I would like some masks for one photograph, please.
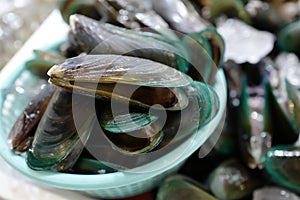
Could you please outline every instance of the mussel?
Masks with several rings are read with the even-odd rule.
[[[224,54],[225,50],[225,45],[224,41],[222,37],[215,28],[207,28],[202,31],[188,34],[183,37],[183,41],[189,48],[191,53],[191,57],[190,66],[187,73],[195,80],[203,81],[209,84],[214,84],[215,75],[218,69],[223,67]]]
[[[23,111],[23,112],[16,121],[10,132],[8,138],[8,142],[11,148],[17,153],[21,153],[27,150],[31,144],[35,130],[47,107],[50,100],[55,90],[54,86],[48,84],[44,87],[38,95],[30,101]]]
[[[297,54],[298,55],[300,55],[300,41],[299,37],[300,33],[300,20],[298,20],[294,22],[287,25],[284,28],[283,27],[279,33],[278,38],[278,44],[280,48],[284,51],[293,52]]]
[[[169,39],[163,36],[152,33],[139,32],[99,22],[81,15],[72,15],[70,18],[70,24],[73,36],[74,39],[79,47],[85,52],[91,54],[114,54],[138,57],[149,59],[171,66],[184,72],[188,70],[189,62],[188,64],[189,56],[188,51],[185,45],[181,41],[177,40]]]
[[[260,188],[258,189],[253,192],[253,200],[276,200],[274,199],[283,200],[299,200],[299,197],[294,193],[286,189],[281,187],[270,186],[266,186],[262,188]]]
[[[95,7],[100,14],[110,23],[125,27],[131,29],[141,29],[147,26],[147,31],[159,33],[166,36],[171,38],[176,39],[177,37],[173,31],[169,27],[168,23],[164,21],[162,17],[155,12],[145,1],[115,0],[95,0]]]
[[[209,180],[209,187],[212,192],[217,198],[222,199],[234,200],[235,199],[241,199],[249,195],[259,186],[258,182],[251,172],[240,163],[234,159],[229,160],[225,161],[221,164],[215,169],[213,171],[210,175]]]
[[[58,89],[53,95],[45,112],[38,126],[33,139],[32,145],[27,152],[26,161],[29,167],[36,170],[42,170],[65,171],[69,169],[74,165],[83,149],[86,142],[91,132],[91,128],[95,117],[91,112],[87,112],[86,109],[88,108],[87,103],[90,103],[87,98],[88,97],[76,95],[64,90]],[[77,129],[73,118],[77,119],[79,129]]]
[[[34,138],[27,153],[26,160],[30,168],[38,170],[70,171],[71,173],[87,165],[96,168],[88,171],[95,172],[104,165],[102,161],[109,164],[107,169],[116,169],[121,170],[130,167],[143,164],[160,156],[163,148],[169,151],[175,147],[212,119],[218,111],[218,97],[211,87],[199,82],[193,81],[190,77],[171,67],[149,60],[134,57],[115,55],[81,55],[67,60],[52,67],[47,73],[50,77],[49,82],[57,88],[49,103],[45,112],[34,134]],[[80,156],[84,149],[97,153],[92,156],[102,162],[96,163]],[[116,163],[111,163],[111,154],[115,158],[122,158]],[[151,151],[158,152],[150,155],[143,154]],[[99,154],[98,148],[105,150]],[[137,155],[135,156],[127,159],[128,155]],[[132,161],[128,167],[128,160]],[[93,141],[99,141],[96,145]],[[125,159],[127,163],[122,163]],[[22,137],[27,138],[26,134]],[[87,173],[84,169],[83,173]]]
[[[87,55],[85,56],[80,56],[68,59],[63,63],[52,67],[48,72],[52,84],[56,86],[91,96],[96,96],[109,99],[112,98],[132,104],[145,107],[149,107],[158,103],[167,109],[180,110],[187,106],[187,99],[183,93],[179,88],[187,86],[192,83],[192,79],[188,76],[176,70],[165,65],[153,62],[149,60],[126,56],[106,55]]]
[[[250,24],[251,22],[248,12],[245,10],[243,1],[239,0],[215,0],[209,5],[210,15],[210,20],[214,23],[216,23],[218,17],[219,17],[222,15],[226,15],[227,17],[238,18],[242,20],[246,23]]]
[[[166,178],[160,187],[157,194],[157,200],[163,200],[174,199],[172,200],[187,199],[194,200],[199,199],[212,200],[216,200],[217,198],[212,195],[208,192],[204,188],[201,184],[189,177],[181,175],[174,175]]]
[[[28,61],[27,61],[25,65],[28,70],[37,76],[42,78],[47,79],[47,71],[54,65],[61,62],[66,59],[65,57],[61,55],[54,51],[52,52],[53,51],[34,50],[33,53],[35,54],[35,58]]]
[[[181,33],[190,33],[199,32],[207,28],[212,26],[210,23],[200,16],[200,15],[193,6],[188,0],[154,0],[153,2],[152,0],[153,8],[153,9],[165,19],[170,25],[173,29],[180,32]]]
[[[294,191],[299,192],[300,190],[299,183],[300,185],[299,168],[299,156],[300,154],[299,147],[295,145],[279,145],[270,149],[266,154],[265,166],[266,170],[276,182]]]

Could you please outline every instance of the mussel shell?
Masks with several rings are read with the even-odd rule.
[[[99,0],[95,2],[95,6],[99,13],[104,16],[110,23],[125,27],[129,29],[139,29],[147,26],[148,31],[152,32],[156,32],[171,38],[178,38],[173,31],[169,29],[168,23],[163,20],[163,18],[151,9],[151,4],[144,1],[117,0],[112,1],[110,0]]]
[[[141,138],[142,133],[135,132],[136,135],[131,140],[136,142],[135,146],[140,146],[139,149],[134,149],[130,146],[126,147],[120,141],[121,134],[124,140],[130,145],[130,140],[129,136],[140,127],[136,126],[126,130],[132,131],[132,132],[124,133],[116,129],[109,129],[112,131],[108,132],[103,126],[101,128],[101,107],[108,109],[105,105],[96,103],[97,109],[98,122],[94,128],[90,138],[87,143],[86,147],[91,154],[98,160],[114,164],[114,166],[120,166],[115,169],[117,169],[122,171],[143,166],[143,165],[148,163],[165,155],[179,146],[187,139],[201,133],[201,129],[204,124],[206,124],[215,117],[219,110],[219,104],[218,95],[214,92],[212,88],[203,83],[197,82],[183,88],[189,103],[185,109],[178,111],[151,109],[139,108],[134,107],[134,109],[130,106],[128,111],[123,113],[123,111],[117,107],[116,110],[117,117],[119,114],[142,113],[159,117],[157,120],[150,120],[154,126],[158,125],[160,127],[155,128],[153,142],[144,143],[144,141],[150,140],[145,137]],[[144,126],[148,123],[142,123],[142,128],[148,126]],[[120,106],[121,102],[114,102]],[[143,171],[143,168],[139,168],[138,171]],[[163,113],[167,114],[165,119]],[[128,108],[127,104],[124,108]],[[160,141],[159,142],[161,136],[163,136]],[[136,139],[143,139],[139,141]],[[156,166],[159,168],[162,166]],[[118,105],[112,104],[114,106]],[[109,166],[114,167],[109,164]]]
[[[240,0],[214,0],[212,4],[209,6],[210,10],[210,20],[215,23],[217,18],[222,15],[227,15],[227,17],[231,17],[235,18],[235,17],[239,18],[245,22],[248,23],[252,22],[251,21],[248,12],[246,11],[244,7],[244,3]]]
[[[226,161],[221,164],[211,173],[208,181],[209,187],[212,192],[217,198],[222,199],[226,199],[230,200],[243,198],[251,194],[259,185],[252,174],[240,163],[236,159],[231,159]]]
[[[40,122],[34,135],[34,139],[32,143],[32,147],[27,151],[26,162],[29,167],[36,170],[42,170],[65,171],[74,165],[82,150],[90,134],[91,128],[94,121],[92,114],[86,110],[86,105],[88,102],[85,96],[76,95],[63,90],[57,89],[51,99],[47,108]],[[78,131],[74,122],[74,117],[77,119],[81,119],[79,124],[76,125],[79,127]],[[72,103],[72,97],[76,97],[73,104]]]
[[[122,28],[109,24],[99,22],[81,15],[72,15],[70,18],[70,26],[79,47],[85,52],[91,54],[110,54],[125,55],[144,58],[153,60],[170,66],[179,69],[184,72],[186,72],[188,68],[187,60],[188,56],[187,49],[184,48],[184,44],[178,40],[170,40],[166,38],[162,40],[163,36],[154,36],[154,33],[144,35],[144,33]],[[171,41],[175,42],[171,45]]]
[[[294,84],[292,79],[291,81],[287,76],[285,80],[286,90],[288,95],[290,112],[292,113],[292,117],[291,121],[295,123],[293,124],[296,124],[298,129],[300,128],[300,96],[299,85],[295,85],[295,82]]]
[[[177,96],[177,101],[168,108],[173,109],[183,109],[188,103],[185,95],[173,88],[184,87],[189,85],[193,81],[190,77],[168,66],[148,60],[139,58],[113,55],[86,55],[68,59],[63,63],[56,65],[49,70],[50,82],[56,86],[80,92],[81,93],[94,96],[98,96],[106,98],[112,98],[145,107],[148,107],[152,105],[147,105],[147,98],[144,102],[138,101],[144,98],[130,99],[118,94],[118,90],[112,91],[111,87],[117,88],[119,87],[120,92],[130,93],[130,86],[132,92],[136,91],[137,93],[140,86],[144,86],[155,93],[160,91],[165,88],[168,89],[164,92],[168,92],[172,97]],[[127,91],[121,88],[128,88]],[[106,86],[110,88],[105,89]],[[154,101],[153,104],[158,103]]]
[[[192,53],[192,61],[191,63],[197,72],[192,71],[193,75],[192,77],[195,76],[194,74],[200,73],[200,77],[202,77],[203,81],[209,84],[213,84],[215,79],[215,75],[218,69],[219,68],[223,67],[224,54],[225,50],[225,43],[223,38],[218,32],[215,28],[208,28],[196,33],[192,33],[185,36],[183,40],[186,42],[191,49]],[[201,59],[199,58],[201,55]]]
[[[290,145],[279,145],[274,147],[273,147],[266,153],[265,168],[266,170],[276,182],[294,191],[299,192],[300,192],[300,170],[299,165],[300,153],[300,149],[298,146]]]
[[[252,1],[246,6],[246,10],[247,10],[251,18],[252,24],[252,26],[258,29],[263,30],[269,31],[273,33],[277,33],[283,26],[287,24],[287,22],[283,17],[279,11],[270,4],[266,2],[256,1]]]
[[[69,23],[69,18],[71,15],[76,13],[84,15],[98,20],[99,19],[102,17],[96,9],[95,4],[95,0],[63,0],[59,2],[58,8],[65,22]]]
[[[149,114],[133,108],[128,112],[126,112],[127,105],[122,105],[114,101],[110,102],[105,102],[101,101],[101,108],[97,109],[97,116],[102,129],[105,135],[114,148],[126,154],[139,154],[151,151],[154,148],[162,141],[163,135],[161,120],[159,120],[159,116]]]
[[[299,136],[297,125],[294,120],[288,117],[288,115],[284,112],[275,95],[274,94],[272,86],[268,82],[265,87],[265,117],[264,123],[265,129],[271,133],[272,135],[272,146],[274,146],[280,144],[292,144],[296,142]]]
[[[11,149],[14,149],[18,153],[24,152],[30,145],[33,139],[28,137],[32,137],[37,126],[44,113],[53,94],[56,88],[49,84],[46,85],[36,97],[30,101],[14,124],[9,134],[8,139],[9,144]]]
[[[299,200],[300,198],[294,193],[290,191],[285,188],[278,187],[274,186],[266,186],[255,190],[253,193],[253,200],[292,200]]]
[[[212,70],[213,65],[212,67],[213,62],[212,57],[212,53],[211,46],[209,42],[201,33],[197,32],[198,33],[192,33],[188,34],[183,37],[183,40],[188,47],[189,47],[191,54],[191,62],[190,60],[191,65],[187,73],[190,76],[195,80],[208,83],[209,77]]]
[[[27,69],[32,73],[37,76],[44,79],[47,79],[47,72],[52,66],[65,60],[65,57],[56,52],[58,50],[54,49],[52,50],[47,51],[37,50],[33,50],[33,52],[35,56],[36,57],[30,60],[25,63],[26,69]]]
[[[300,55],[300,20],[298,20],[294,22],[289,24],[282,29],[281,30],[278,36],[278,44],[281,49],[285,51],[297,53],[295,54]]]
[[[203,30],[208,27],[209,27],[213,26],[207,21],[201,17],[193,6],[190,1],[184,0],[154,0],[153,2],[152,0],[153,8],[158,14],[159,14],[170,24],[171,28],[175,29],[177,31],[184,33],[189,33],[198,32]]]
[[[179,175],[175,175],[168,177],[164,180],[163,184],[159,187],[156,200],[166,200],[173,199],[171,200],[192,199],[190,200],[196,199],[214,200],[218,199],[216,198],[204,190],[199,183],[198,183],[194,180],[185,176]]]

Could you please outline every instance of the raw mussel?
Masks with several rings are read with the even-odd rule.
[[[193,81],[190,77],[171,67],[149,60],[134,57],[114,55],[83,55],[68,59],[63,62],[52,67],[48,73],[50,77],[49,82],[57,87],[35,132],[33,141],[27,153],[26,160],[31,169],[42,170],[65,171],[75,172],[79,169],[85,173],[99,171],[99,167],[104,170],[113,171],[112,169],[124,169],[128,163],[136,165],[143,165],[149,151],[158,151],[172,142],[179,144],[212,119],[218,111],[218,97],[211,87],[199,82]],[[93,161],[83,156],[81,152],[86,152],[88,143],[100,156]],[[121,158],[126,163],[111,163],[105,169],[106,164],[111,162],[112,154],[114,158]],[[159,153],[148,156],[150,161],[162,155]],[[143,159],[127,155],[138,155],[143,154]],[[19,120],[15,123],[19,126],[23,121]],[[85,166],[89,166],[87,171],[81,168]],[[167,150],[173,149],[174,145]],[[102,161],[98,164],[97,159]],[[99,153],[98,149],[103,150]],[[27,137],[26,133],[23,137]]]
[[[112,98],[116,99],[140,106],[147,107],[157,104],[161,105],[167,109],[180,110],[187,106],[187,98],[179,88],[186,86],[192,83],[192,79],[188,76],[163,64],[155,63],[149,60],[126,56],[106,55],[87,55],[68,59],[62,64],[56,65],[49,70],[50,82],[59,87],[79,92],[80,93],[92,96],[104,97],[108,99]]]
[[[162,184],[159,188],[157,195],[157,200],[167,200],[171,199],[176,200],[182,199],[197,200],[195,199],[202,200],[202,199],[209,200],[216,200],[217,198],[212,195],[208,192],[204,188],[201,184],[191,178],[188,177],[183,175],[174,175],[166,178]]]
[[[162,63],[180,70],[185,73],[188,69],[189,63],[189,55],[187,47],[179,40],[170,39],[166,37],[157,34],[131,30],[112,25],[113,24],[103,23],[81,15],[76,14],[70,17],[70,25],[73,38],[80,49],[84,52],[91,54],[111,54],[124,55],[150,59]]]
[[[300,190],[299,183],[300,185],[299,166],[299,160],[300,150],[299,146],[293,145],[279,145],[272,148],[268,151],[266,155],[265,166],[266,170],[277,183],[286,187],[294,191],[299,192]]]
[[[153,9],[167,21],[173,29],[180,32],[181,33],[190,33],[203,31],[205,29],[212,26],[209,22],[202,18],[198,12],[196,10],[190,1],[186,0],[154,0],[153,2],[152,0],[153,8]]]

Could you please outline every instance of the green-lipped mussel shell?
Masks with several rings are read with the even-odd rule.
[[[153,4],[153,9],[165,19],[170,25],[174,30],[184,33],[189,33],[198,32],[203,30],[208,27],[212,26],[209,22],[202,18],[193,6],[188,0],[155,0],[151,3]]]
[[[251,20],[247,11],[245,10],[243,1],[239,0],[214,0],[210,6],[209,6],[211,14],[210,19],[210,20],[215,23],[217,18],[223,14],[227,15],[229,17],[237,17],[249,24],[250,22],[251,24]]]
[[[300,55],[300,20],[298,20],[294,22],[289,24],[283,28],[280,32],[278,36],[278,44],[281,49],[285,51],[292,52],[296,53],[296,54]]]
[[[193,137],[197,134],[201,134],[201,128],[215,117],[219,110],[219,101],[218,96],[211,87],[199,82],[194,82],[183,89],[188,98],[189,102],[186,108],[180,111],[138,108],[134,106],[130,106],[127,112],[128,106],[122,107],[117,107],[123,104],[117,102],[108,106],[106,104],[111,102],[103,101],[96,98],[96,111],[99,123],[94,123],[99,126],[95,128],[85,148],[87,148],[97,160],[107,162],[110,167],[120,170],[124,170],[141,166],[154,160],[171,151],[188,138]],[[138,122],[135,126],[123,125],[119,128],[116,127],[118,121],[129,121],[131,116],[138,117]],[[103,113],[103,109],[113,113]],[[113,167],[110,163],[113,163],[119,167]],[[114,116],[117,120],[113,124]],[[146,130],[150,135],[145,134]],[[100,100],[101,104],[97,103]],[[110,121],[110,124],[106,124]]]
[[[48,106],[40,122],[34,135],[34,139],[32,143],[32,147],[27,151],[26,162],[29,167],[36,170],[42,170],[65,171],[72,167],[80,155],[85,143],[89,137],[94,119],[93,115],[86,111],[86,105],[87,101],[85,96],[76,96],[72,106],[72,98],[76,95],[66,91],[57,89],[50,101]],[[81,119],[78,126],[79,126],[78,131],[74,122],[74,116],[77,119]],[[76,110],[76,112],[72,111]]]
[[[200,200],[202,199],[209,200],[214,200],[218,199],[216,198],[204,190],[199,183],[198,183],[194,180],[185,176],[178,175],[174,175],[169,177],[165,179],[163,183],[159,188],[156,198],[158,200],[170,200],[168,199],[177,200],[187,199],[192,200],[196,199]]]
[[[266,170],[276,182],[294,191],[299,192],[300,192],[300,170],[299,166],[300,158],[300,147],[295,146],[291,145],[281,145],[273,147],[266,153],[265,165]]]
[[[143,113],[138,110],[134,111],[129,111],[129,113],[123,112],[122,106],[112,109],[111,102],[102,102],[101,108],[97,109],[97,114],[100,124],[103,129],[106,136],[109,142],[118,150],[127,154],[138,154],[148,152],[154,148],[161,142],[163,137],[163,133],[162,128],[163,124],[158,120],[159,116],[152,115],[147,113]]]
[[[25,63],[26,69],[27,69],[32,73],[42,78],[47,79],[47,71],[54,65],[58,63],[63,62],[66,58],[63,56],[53,51],[49,52],[40,50],[34,50],[33,52],[35,56],[36,57],[30,60]]]
[[[240,163],[236,159],[232,159],[222,162],[217,168],[213,170],[208,179],[208,184],[210,189],[215,196],[220,199],[226,199],[230,200],[239,199],[243,198],[249,195],[259,186],[253,175]]]
[[[288,94],[289,102],[289,109],[292,115],[292,120],[299,130],[300,126],[300,92],[298,86],[295,85],[290,81],[286,78],[285,82],[287,94]]]
[[[212,51],[211,46],[208,40],[201,33],[197,32],[198,33],[191,33],[184,36],[183,41],[186,43],[190,50],[191,54],[191,62],[190,60],[191,65],[187,74],[193,78],[195,80],[208,83],[207,82],[209,81],[211,72],[213,67],[215,66],[212,59]]]
[[[144,113],[133,112],[131,113],[122,114],[120,113],[116,114],[116,113],[112,114],[110,108],[109,110],[104,108],[101,113],[101,117],[100,122],[102,127],[106,130],[110,132],[117,133],[121,133],[134,131],[138,130],[155,122],[158,118],[157,116]],[[111,107],[107,106],[105,107],[109,108]]]
[[[161,105],[167,109],[176,110],[180,110],[187,106],[188,102],[185,94],[175,88],[188,86],[193,81],[190,77],[168,66],[149,60],[127,56],[109,55],[86,55],[68,59],[62,64],[56,65],[49,70],[50,82],[56,86],[80,92],[84,94],[98,96],[110,99],[112,98],[140,106],[147,107],[157,104]],[[132,96],[127,96],[130,91],[134,92]]]
[[[28,137],[32,137],[35,130],[46,109],[51,98],[56,88],[49,84],[41,90],[39,94],[28,103],[19,117],[14,124],[10,132],[8,137],[8,141],[10,148],[14,150],[17,153],[21,153],[25,151],[30,145],[33,140]]]
[[[187,45],[190,49],[191,53],[191,66],[188,73],[196,80],[205,82],[209,84],[213,84],[215,80],[215,75],[218,69],[219,68],[223,67],[224,56],[225,50],[225,43],[223,37],[219,34],[215,28],[207,28],[199,32],[189,34],[184,37],[183,40]]]
[[[271,86],[270,83],[266,83],[265,90],[265,101],[264,126],[265,130],[271,133],[272,137],[272,146],[274,146],[280,144],[292,144],[296,142],[299,136],[297,125],[294,120],[291,119],[284,111],[280,104],[279,104]]]
[[[270,4],[266,2],[260,2],[260,5],[254,6],[257,2],[253,2],[253,6],[252,7],[251,2],[246,8],[251,18],[252,26],[260,30],[265,30],[276,34],[279,30],[283,28],[283,26],[287,24],[288,23],[286,19],[284,19],[284,17],[281,12]]]
[[[176,34],[170,29],[168,23],[158,14],[151,9],[148,2],[140,1],[130,1],[126,0],[126,1],[122,0],[106,1],[101,0],[95,2],[95,6],[98,11],[101,15],[105,16],[110,23],[119,25],[125,27],[129,29],[140,29],[147,26],[148,31],[152,32],[156,32],[162,35],[164,35],[170,38],[177,38]]]
[[[58,8],[65,22],[69,23],[69,18],[71,15],[76,13],[84,15],[90,17],[94,19],[100,19],[101,17],[97,10],[96,9],[95,4],[95,0],[61,0],[63,1],[59,1],[59,3]]]
[[[143,35],[143,34],[139,32],[110,25],[76,14],[70,17],[70,22],[71,30],[78,45],[84,52],[91,54],[110,54],[125,55],[150,59],[162,63],[180,70],[185,73],[188,69],[189,64],[187,61],[189,56],[188,51],[182,42],[178,40],[158,39],[159,38],[163,38],[163,36],[152,37],[155,33]]]

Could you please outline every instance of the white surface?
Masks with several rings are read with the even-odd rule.
[[[21,199],[32,200],[84,200],[91,200],[95,198],[90,198],[79,193],[71,191],[56,189],[39,184],[28,179],[28,178],[21,174],[5,163],[5,162],[0,156],[0,199],[2,198],[6,200],[17,200]]]

